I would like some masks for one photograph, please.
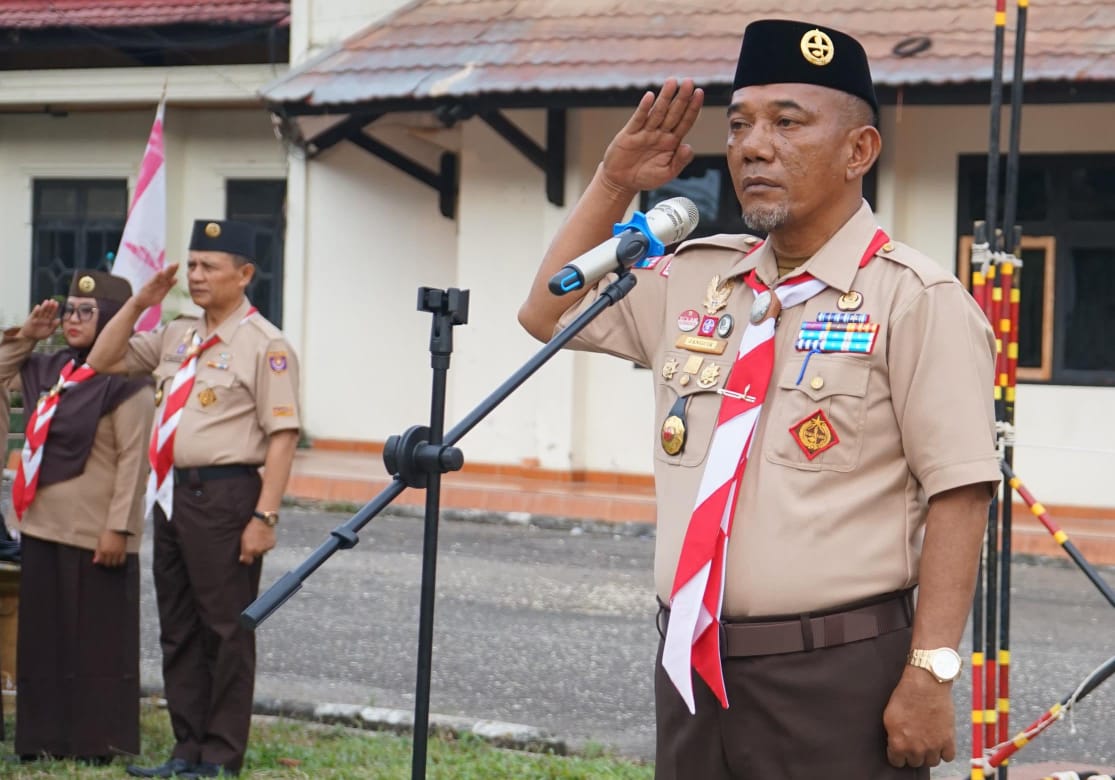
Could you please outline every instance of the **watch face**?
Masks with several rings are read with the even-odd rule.
[[[945,650],[939,650],[933,653],[931,660],[931,664],[932,672],[939,678],[943,680],[952,680],[959,674],[960,668],[960,659],[958,654]]]

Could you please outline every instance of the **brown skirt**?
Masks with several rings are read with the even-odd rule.
[[[92,564],[93,551],[24,536],[22,540],[22,557],[17,649],[16,754],[90,758],[139,753],[139,555],[128,554],[124,566],[110,569]]]

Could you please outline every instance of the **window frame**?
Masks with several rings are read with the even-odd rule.
[[[74,272],[87,269],[104,270],[110,269],[115,260],[115,254],[120,244],[110,248],[114,255],[111,261],[106,255],[97,266],[83,265],[88,256],[88,232],[119,232],[122,236],[132,195],[129,180],[125,177],[114,176],[96,177],[62,177],[50,176],[33,178],[31,190],[31,276],[29,288],[30,305],[34,305],[46,297],[65,295],[65,291],[44,293],[39,286],[40,267],[49,271],[49,264],[40,266],[39,255],[42,250],[42,232],[74,229],[76,234],[74,246]],[[103,187],[107,185],[120,188],[123,194],[124,211],[118,219],[100,217],[90,220],[87,216],[86,191],[93,187]],[[45,189],[61,189],[66,187],[74,188],[78,193],[77,216],[69,223],[64,219],[44,217],[40,215],[40,203]]]
[[[1023,250],[1044,250],[1044,275],[1042,292],[1042,316],[1040,346],[1040,365],[1036,367],[1017,366],[1017,379],[1021,381],[1046,382],[1052,380],[1053,370],[1055,278],[1057,241],[1053,236],[1024,236],[1019,247]],[[970,289],[971,285],[971,258],[973,239],[972,235],[962,235],[958,241],[957,277]],[[1025,266],[1015,259],[1015,274],[1021,269],[1021,278],[1025,280]],[[996,324],[993,320],[992,324],[997,340],[1000,335]]]

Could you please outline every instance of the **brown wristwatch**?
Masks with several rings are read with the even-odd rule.
[[[262,521],[269,527],[273,528],[279,523],[279,513],[275,511],[262,512],[256,509],[252,514],[253,517]]]

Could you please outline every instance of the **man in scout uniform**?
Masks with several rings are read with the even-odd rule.
[[[238,615],[257,596],[263,555],[274,546],[278,512],[296,448],[299,425],[297,360],[281,332],[257,312],[244,295],[254,273],[254,227],[244,223],[203,219],[195,223],[190,243],[187,279],[192,300],[204,311],[200,318],[178,318],[157,332],[131,333],[143,310],[160,302],[174,284],[177,264],[162,270],[138,291],[104,330],[88,360],[99,371],[121,373],[155,372],[158,406],[150,451],[152,465],[147,505],[154,508],[154,574],[160,618],[164,684],[176,744],[170,759],[156,768],[128,767],[129,774],[141,777],[206,777],[239,773],[248,739],[254,685],[255,636],[239,626]]]
[[[659,523],[655,567],[661,639],[656,680],[657,778],[929,778],[929,767],[955,755],[951,682],[959,671],[958,646],[970,604],[987,507],[998,472],[991,395],[994,341],[988,324],[956,279],[935,262],[886,236],[862,196],[862,178],[878,158],[877,106],[865,52],[854,38],[813,24],[764,19],[745,30],[728,118],[727,162],[746,223],[768,236],[724,235],[683,243],[672,256],[636,273],[638,286],[572,341],[576,348],[609,353],[653,368],[660,439],[655,455]],[[551,244],[519,317],[533,336],[547,340],[597,296],[590,289],[578,303],[551,295],[546,282],[563,265],[606,239],[639,191],[661,187],[694,158],[684,138],[696,120],[704,95],[689,81],[668,80],[657,96],[649,92],[608,148],[594,178]]]

